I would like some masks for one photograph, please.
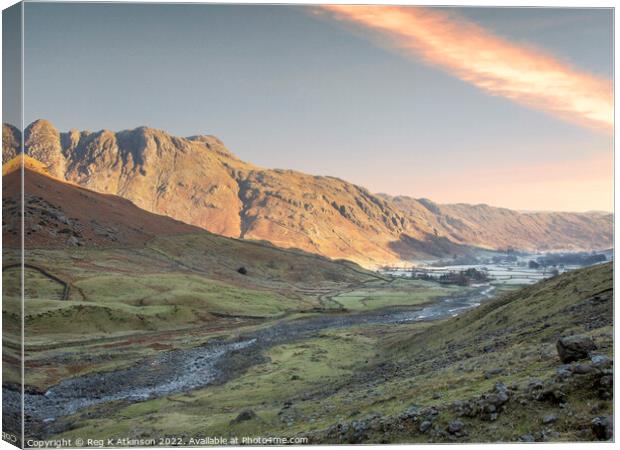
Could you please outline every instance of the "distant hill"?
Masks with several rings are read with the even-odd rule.
[[[28,126],[24,134],[26,153],[45,164],[50,174],[101,193],[115,194],[130,200],[142,209],[171,217],[225,236],[268,241],[279,247],[293,247],[333,258],[344,258],[369,266],[419,259],[436,258],[472,253],[476,248],[501,249],[512,247],[523,250],[589,250],[607,248],[613,246],[613,215],[598,213],[524,213],[482,205],[439,205],[427,200],[373,194],[364,188],[333,177],[313,176],[294,171],[265,169],[240,160],[229,151],[220,140],[212,136],[174,137],[163,131],[144,127],[118,132],[104,130],[95,132],[73,130],[60,134],[49,121],[39,120]],[[3,128],[3,162],[16,154],[19,131],[5,124]]]
[[[167,217],[143,211],[127,200],[117,196],[100,194],[53,177],[41,163],[25,155],[24,168],[24,228],[26,248],[57,248],[87,246],[103,247],[108,246],[130,246],[141,245],[154,237],[196,232],[202,232],[201,229]],[[15,158],[3,166],[3,236],[6,245],[13,247],[17,244],[20,222],[18,199],[20,190],[20,177],[21,158]]]
[[[376,278],[373,274],[352,263],[345,261],[334,261],[322,256],[295,250],[284,250],[264,242],[247,241],[219,236],[200,228],[168,217],[143,210],[128,200],[115,195],[98,193],[52,176],[43,164],[29,157],[14,159],[3,165],[3,238],[5,250],[20,248],[20,208],[19,204],[22,167],[24,175],[24,245],[26,249],[51,250],[66,249],[70,252],[57,254],[80,254],[79,250],[89,251],[89,257],[95,258],[94,250],[114,249],[132,256],[123,256],[123,266],[139,273],[157,270],[197,273],[215,280],[234,280],[239,285],[263,286],[290,291],[290,287],[279,283],[349,282]],[[66,276],[73,276],[74,272],[68,272]]]

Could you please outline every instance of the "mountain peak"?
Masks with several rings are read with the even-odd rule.
[[[146,210],[178,219],[221,235],[268,241],[280,247],[293,247],[334,258],[343,258],[370,265],[443,257],[470,253],[474,247],[496,249],[511,247],[527,250],[586,250],[610,247],[613,243],[613,217],[589,214],[530,214],[487,206],[437,204],[430,200],[376,195],[361,187],[335,177],[319,177],[288,170],[274,170],[259,168],[236,158],[217,137],[209,135],[177,137],[160,130],[144,126],[118,132],[104,130],[92,133],[71,131],[60,135],[49,121],[39,119],[27,128],[24,152],[44,164],[37,169],[60,179],[103,193],[121,195]],[[3,142],[20,142],[13,128],[3,127]],[[6,156],[16,157],[17,144]]]
[[[48,120],[46,119],[41,118],[32,122],[26,129],[27,130],[31,129],[32,130],[48,130],[54,132],[58,132],[54,125]]]
[[[56,128],[48,121],[44,119],[38,119],[30,124],[26,129],[24,133],[24,148],[26,153],[37,160],[46,164],[50,174],[58,178],[64,178],[66,162],[61,150],[60,134]]]
[[[13,125],[7,123],[3,123],[2,138],[2,160],[3,164],[4,164],[16,157],[21,151],[21,131]]]

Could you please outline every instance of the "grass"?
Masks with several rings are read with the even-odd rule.
[[[398,279],[389,284],[381,283],[370,284],[366,287],[341,294],[332,299],[350,311],[360,311],[378,309],[387,307],[402,306],[418,306],[427,303],[440,297],[449,295],[464,290],[463,288],[444,286],[434,282],[418,280]]]
[[[447,405],[489,391],[497,380],[522,386],[531,378],[552,379],[558,364],[553,342],[562,334],[587,333],[595,337],[600,352],[612,356],[611,325],[608,321],[593,327],[589,324],[612,314],[607,305],[587,306],[584,300],[611,288],[613,272],[610,264],[573,272],[516,291],[506,288],[501,297],[459,317],[435,323],[360,327],[321,333],[311,338],[271,348],[265,355],[267,360],[223,385],[131,405],[102,405],[68,420],[73,428],[64,435],[102,437],[116,436],[147,437],[166,435],[315,435],[319,441],[328,440],[324,431],[335,423],[346,423],[377,413],[388,422],[412,405]],[[340,306],[356,312],[394,306],[417,306],[460,289],[417,280],[383,280],[348,264],[336,265],[323,258],[286,253],[259,242],[246,246],[232,240],[207,235],[157,239],[141,249],[101,249],[29,250],[28,263],[47,269],[70,285],[70,300],[58,300],[60,284],[34,271],[27,273],[29,298],[25,305],[27,385],[42,389],[68,377],[120,368],[165,350],[199,345],[214,337],[238,334],[252,327],[264,327],[286,314],[287,321],[321,307]],[[541,415],[556,411],[550,405],[531,404],[510,411],[493,424],[467,420],[471,440],[512,440],[525,432],[539,430]],[[603,414],[612,410],[609,402],[593,403],[583,391],[570,391],[572,418],[563,416],[557,426],[562,439],[582,439],[575,431],[576,423],[588,423],[595,405]],[[5,273],[3,312],[6,331],[21,320],[15,273]],[[369,442],[424,442],[429,437],[407,428],[389,435],[379,432],[368,437]],[[255,411],[258,418],[230,426],[230,421],[246,408]],[[19,381],[19,373],[5,363],[4,381]],[[505,368],[505,373],[487,379],[485,370]],[[444,425],[455,416],[445,411],[437,423]],[[8,346],[10,334],[4,337],[7,356],[16,348]],[[239,266],[247,267],[248,275],[238,274]]]
[[[148,310],[154,307],[166,307],[189,308],[198,317],[207,313],[248,316],[271,317],[280,315],[290,310],[311,308],[312,305],[290,299],[278,293],[246,289],[221,282],[210,280],[203,276],[183,274],[150,274],[142,276],[110,276],[94,277],[76,282],[75,286],[79,288],[88,299],[94,299],[99,304],[122,303]]]
[[[320,293],[341,289],[350,284],[375,279],[372,274],[350,263],[336,263],[321,257],[300,252],[286,252],[263,243],[242,242],[205,233],[155,239],[143,248],[70,248],[59,250],[29,249],[26,255],[26,263],[49,271],[69,285],[69,302],[61,302],[63,285],[34,270],[26,269],[26,291],[25,318],[27,330],[27,347],[49,339],[55,342],[74,340],[80,336],[110,336],[129,332],[140,333],[158,330],[179,329],[213,323],[221,315],[272,318],[299,311],[307,311],[321,306]],[[19,301],[11,302],[10,298],[19,296],[18,277],[11,277],[11,268],[6,273],[4,313],[8,323],[18,323]],[[237,272],[240,267],[247,268],[247,276]]]
[[[156,239],[142,248],[67,248],[60,250],[29,249],[26,253],[26,263],[46,270],[69,285],[69,300],[61,301],[63,285],[33,269],[26,269],[25,337],[26,357],[26,383],[40,390],[64,378],[99,370],[113,370],[164,349],[196,345],[210,337],[230,334],[234,328],[255,324],[260,317],[265,322],[286,315],[294,316],[321,306],[320,294],[344,288],[353,283],[376,279],[372,274],[351,263],[336,263],[324,258],[300,252],[286,252],[263,243],[246,243],[205,233]],[[5,353],[19,356],[21,328],[20,269],[7,269],[3,274],[3,308]],[[19,381],[19,370],[13,370],[6,364],[5,381]],[[116,343],[119,348],[94,349],[97,343]],[[18,261],[17,253],[5,250],[5,261]],[[248,268],[247,275],[239,274],[238,267]],[[150,342],[150,336],[159,336],[160,342]],[[187,337],[199,329],[201,337]],[[83,363],[87,356],[90,363]],[[61,363],[52,363],[60,358]]]
[[[316,289],[336,289],[346,285],[339,278],[352,281],[364,279],[367,274],[354,272],[347,264],[337,265],[323,258],[300,255],[288,256],[277,249],[264,245],[240,244],[233,240],[206,234],[202,236],[179,236],[152,243],[152,248],[132,249],[99,249],[28,250],[26,263],[48,270],[70,285],[69,301],[60,301],[63,285],[34,270],[26,269],[27,301],[25,305],[25,318],[27,330],[27,346],[50,339],[54,341],[73,340],[80,336],[103,336],[131,332],[140,333],[158,330],[178,329],[213,323],[220,315],[272,318],[297,311],[307,311],[321,305]],[[12,268],[5,272],[5,302],[2,308],[8,323],[18,322],[20,309],[18,277],[10,277]],[[303,272],[316,281],[311,288],[295,281]],[[208,251],[210,246],[222,251],[221,246],[233,244],[220,258]],[[324,277],[324,272],[341,268],[343,273]],[[237,268],[245,265],[249,271],[247,276],[238,273]],[[298,268],[292,267],[293,260],[299,260]],[[256,258],[252,264],[245,260],[251,256]],[[239,261],[231,263],[237,252]],[[189,265],[194,260],[196,267]]]
[[[551,339],[561,333],[583,331],[578,319],[574,320],[568,310],[573,306],[580,303],[584,299],[612,289],[613,273],[613,264],[606,264],[569,272],[563,275],[501,296],[497,301],[489,302],[451,321],[438,325],[424,335],[414,337],[417,347],[426,351],[444,346],[449,343],[480,340],[484,336],[498,337],[503,334],[518,340],[518,336],[522,335],[521,340],[540,342]],[[410,352],[412,342],[405,339],[399,344],[394,343],[393,350]]]
[[[272,348],[266,354],[267,362],[254,366],[241,376],[221,386],[213,386],[182,395],[177,395],[136,404],[122,408],[109,417],[84,421],[81,426],[62,435],[66,437],[85,435],[96,437],[123,436],[236,436],[270,435],[277,436],[293,434],[307,426],[318,429],[328,424],[334,418],[329,413],[325,413],[323,405],[301,399],[304,393],[320,390],[326,385],[339,382],[359,369],[361,364],[374,355],[374,338],[348,332],[334,332],[315,338]],[[247,409],[253,410],[257,415],[256,419],[233,425],[229,424],[240,412]],[[291,407],[285,407],[288,401]]]
[[[66,437],[85,435],[96,437],[118,436],[141,437],[164,436],[313,436],[320,442],[335,442],[324,433],[336,423],[346,424],[377,414],[385,424],[398,424],[392,428],[371,430],[363,442],[427,442],[430,435],[420,433],[416,424],[398,422],[398,415],[411,406],[437,406],[442,411],[434,425],[441,430],[457,417],[451,406],[454,401],[471,399],[491,390],[498,380],[514,387],[518,395],[526,392],[526,384],[533,378],[554,382],[556,369],[559,365],[554,342],[561,335],[579,333],[590,334],[599,347],[597,352],[613,357],[611,302],[589,302],[590,298],[612,288],[612,265],[606,265],[573,272],[503,296],[461,316],[436,323],[421,323],[388,327],[366,326],[321,333],[313,338],[275,347],[266,352],[267,361],[252,367],[244,374],[222,385],[127,406],[111,407],[103,416],[72,418],[74,428],[61,436]],[[513,400],[495,422],[461,416],[469,435],[461,440],[484,442],[515,441],[520,435],[544,431],[542,417],[548,414],[558,414],[558,421],[550,427],[559,434],[553,439],[569,441],[590,439],[589,424],[594,415],[611,414],[612,401],[597,399],[588,380],[581,387],[562,386],[568,397],[568,407],[563,410],[551,403],[529,400],[522,404]],[[246,408],[256,412],[256,419],[231,425],[230,421]],[[503,367],[504,373],[486,376],[485,371]]]

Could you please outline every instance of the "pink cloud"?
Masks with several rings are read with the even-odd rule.
[[[544,52],[521,45],[517,45],[495,35],[476,24],[447,13],[418,7],[331,5],[324,5],[321,10],[342,21],[354,24],[372,32],[382,43],[411,57],[422,58],[426,63],[440,67],[449,73],[493,95],[502,96],[534,109],[545,111],[555,116],[578,124],[610,131],[613,127],[613,94],[611,81],[579,70]]]

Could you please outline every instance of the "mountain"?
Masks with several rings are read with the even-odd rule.
[[[28,248],[57,248],[85,246],[99,247],[124,245],[129,246],[142,245],[154,237],[189,233],[204,232],[201,229],[167,217],[143,211],[127,200],[116,196],[100,194],[55,178],[40,162],[25,155],[24,160],[24,245]],[[3,169],[3,237],[6,245],[14,248],[18,243],[20,220],[18,199],[21,188],[20,178],[21,157],[7,163]]]
[[[439,205],[425,199],[415,199],[403,196],[391,197],[392,202],[411,217],[419,217],[419,220],[425,220],[429,225],[447,235],[456,242],[484,248],[506,249],[510,247],[527,250],[584,250],[601,249],[608,243],[613,242],[613,215],[608,213],[594,212],[581,214],[562,212],[520,212],[504,208],[493,207],[483,204],[474,205],[462,204]]]
[[[126,199],[115,195],[99,193],[53,176],[45,165],[27,156],[11,160],[3,166],[3,233],[4,249],[20,249],[20,216],[21,170],[23,166],[24,208],[24,248],[37,249],[38,254],[26,252],[26,261],[32,258],[57,271],[61,270],[62,255],[70,255],[71,264],[81,265],[75,261],[105,259],[116,252],[116,262],[104,270],[118,270],[125,275],[135,271],[134,277],[149,271],[162,272],[178,271],[199,274],[211,280],[234,280],[236,284],[268,286],[272,290],[283,289],[290,292],[288,283],[284,289],[278,283],[349,282],[376,278],[373,274],[348,261],[333,261],[325,257],[300,251],[280,249],[268,243],[247,241],[220,236],[166,216],[145,211]],[[104,271],[99,261],[86,264],[96,273]],[[75,276],[74,268],[67,271],[67,277]],[[86,266],[80,266],[79,272],[88,271]],[[241,267],[246,267],[243,274],[237,271]]]
[[[174,137],[163,131],[144,127],[118,132],[104,130],[95,132],[73,130],[60,134],[49,121],[39,120],[29,126],[24,133],[26,153],[44,163],[53,175],[98,192],[118,195],[130,200],[142,209],[171,217],[225,236],[268,241],[284,249],[293,247],[333,258],[344,258],[369,266],[419,259],[437,258],[472,253],[476,248],[501,249],[512,247],[523,250],[587,250],[608,248],[613,245],[613,215],[597,213],[524,213],[482,205],[439,205],[427,200],[373,194],[364,188],[333,177],[313,176],[294,171],[265,169],[240,160],[215,136]],[[14,131],[6,125],[3,129],[3,141],[11,141]],[[3,161],[16,151],[10,144],[3,156]]]
[[[3,164],[4,164],[12,159],[19,153],[19,149],[21,145],[21,133],[19,129],[11,125],[5,123],[3,124],[2,143],[2,160]]]

